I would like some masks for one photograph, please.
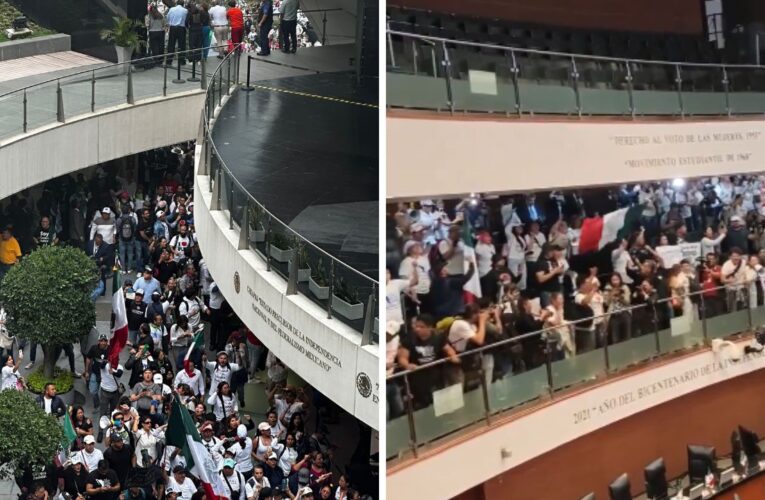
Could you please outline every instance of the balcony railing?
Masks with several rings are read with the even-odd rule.
[[[765,67],[757,65],[729,65],[624,59],[527,49],[433,37],[396,30],[392,22],[387,32],[387,106],[457,112],[482,112],[513,116],[529,114],[612,115],[634,118],[644,115],[697,116],[733,116],[765,113]]]
[[[35,129],[56,123],[64,123],[76,117],[87,115],[120,105],[132,105],[151,98],[165,97],[176,94],[207,88],[209,63],[202,58],[181,68],[162,67],[166,57],[172,57],[177,63],[179,54],[190,60],[194,54],[199,56],[200,48],[181,52],[143,58],[81,71],[28,86],[0,95],[0,140],[26,133]],[[214,46],[210,49],[224,48]]]
[[[327,317],[339,320],[357,331],[361,336],[361,345],[378,344],[379,283],[326,252],[296,232],[259,202],[236,178],[221,156],[212,137],[215,121],[230,95],[241,88],[238,77],[241,56],[233,51],[223,61],[210,78],[201,119],[199,143],[203,146],[199,174],[211,176],[212,210],[224,210],[228,212],[230,229],[238,228],[240,232],[239,250],[250,249],[266,264],[267,270],[278,274],[286,280],[286,295],[302,294],[326,310]],[[284,194],[288,197],[288,185]]]
[[[708,345],[715,339],[723,339],[751,331],[765,323],[765,305],[757,305],[749,283],[735,289],[723,287],[688,294],[684,314],[672,313],[671,298],[654,301],[609,314],[567,322],[565,328],[572,338],[588,340],[592,347],[562,358],[548,339],[560,334],[559,326],[512,337],[458,354],[459,362],[446,358],[405,371],[400,371],[387,378],[387,421],[386,456],[390,459],[416,456],[421,447],[438,439],[446,439],[459,430],[472,425],[490,425],[501,414],[543,400],[556,399],[567,389],[608,377],[613,374],[685,351]],[[627,323],[630,332],[625,339],[614,339],[607,324],[604,336],[598,339],[589,327],[598,321]],[[446,409],[443,400],[449,401]]]

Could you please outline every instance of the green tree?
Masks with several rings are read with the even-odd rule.
[[[44,376],[52,378],[56,359],[54,355],[61,345],[78,341],[84,335],[88,334],[95,322],[95,305],[90,298],[98,279],[95,263],[80,250],[72,247],[46,246],[33,252],[11,268],[0,285],[0,301],[8,313],[7,328],[12,335],[31,340],[41,345],[44,352]]]
[[[20,474],[25,466],[44,466],[50,463],[58,451],[63,438],[63,429],[54,417],[45,414],[43,410],[37,406],[28,393],[13,390],[0,391],[0,458],[0,478],[7,479]]]

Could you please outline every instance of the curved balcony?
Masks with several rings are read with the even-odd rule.
[[[754,65],[728,65],[613,58],[510,47],[499,45],[448,39],[389,29],[387,33],[387,106],[394,107],[435,110],[450,112],[473,112],[514,117],[543,114],[567,115],[576,117],[606,115],[635,119],[644,116],[666,116],[671,117],[755,115],[765,113],[765,67]],[[395,28],[407,28],[397,23],[389,23]]]
[[[234,310],[265,345],[297,373],[338,404],[373,428],[378,429],[378,283],[322,249],[286,224],[246,189],[225,162],[213,137],[213,131],[225,107],[242,88],[236,78],[239,59],[228,55],[214,74],[207,90],[197,145],[195,221],[200,245],[211,273]],[[289,186],[284,186],[284,196],[288,196]],[[279,92],[269,97],[278,100]]]
[[[444,358],[388,377],[387,449],[389,489],[403,494],[412,478],[433,469],[443,470],[447,462],[465,454],[465,447],[475,447],[479,437],[495,434],[489,449],[481,450],[488,456],[502,456],[502,460],[487,468],[466,483],[463,476],[453,481],[444,480],[429,498],[450,498],[469,488],[598,429],[694,391],[762,368],[765,361],[759,353],[745,354],[742,339],[748,340],[748,334],[765,324],[765,307],[749,300],[749,285],[743,285],[738,292],[738,306],[726,313],[712,307],[711,290],[688,294],[689,306],[682,316],[672,312],[671,298],[625,308],[626,317],[614,314],[568,321],[564,326],[523,334],[459,354],[460,364]],[[608,335],[597,340],[593,322],[618,320],[622,326],[619,338]],[[548,343],[563,333],[582,347],[564,355]],[[551,416],[557,425],[545,428],[544,437],[526,442],[524,436]],[[721,286],[714,301],[722,301],[729,290]],[[504,446],[512,447],[516,453],[505,456]]]
[[[4,165],[5,182],[0,187],[0,199],[52,178],[124,156],[193,139],[197,132],[197,117],[202,105],[210,68],[200,63],[194,70],[189,65],[179,73],[176,69],[158,67],[162,59],[150,57],[78,72],[19,89],[0,96],[0,164]]]

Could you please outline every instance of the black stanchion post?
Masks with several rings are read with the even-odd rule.
[[[192,77],[187,79],[188,82],[199,82],[200,80],[196,75],[196,57],[192,62]]]
[[[245,85],[241,87],[241,90],[249,92],[254,90],[254,88],[251,84],[251,57],[249,54],[246,56],[247,60],[247,64],[246,83]]]
[[[181,66],[179,57],[180,57],[179,53],[177,51],[175,59],[177,64],[177,74],[176,79],[172,80],[172,83],[179,84],[185,83],[185,80],[181,78]]]

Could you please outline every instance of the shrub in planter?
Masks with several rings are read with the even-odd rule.
[[[283,233],[275,231],[270,234],[269,248],[269,252],[272,258],[279,262],[288,262],[291,252],[292,244],[292,240]]]
[[[302,242],[296,241],[293,248],[297,249],[296,253],[298,269],[298,282],[307,282],[310,276],[311,270],[308,261],[308,253],[306,247]]]
[[[114,24],[112,29],[105,29],[100,32],[101,39],[115,44],[115,49],[117,53],[118,63],[128,62],[131,58],[134,51],[142,47],[146,47],[146,42],[139,37],[139,29],[143,27],[139,22],[125,17],[113,17]]]
[[[314,295],[321,300],[325,300],[329,298],[329,280],[326,274],[326,270],[323,264],[323,259],[320,258],[316,266],[312,266],[309,278],[309,288]]]
[[[257,243],[265,241],[265,229],[263,223],[263,210],[257,205],[250,205],[248,209],[248,215],[250,230],[250,240]]]
[[[26,377],[27,387],[31,392],[38,394],[42,393],[47,383],[54,383],[59,394],[63,394],[73,389],[73,374],[70,372],[59,367],[54,367],[53,377],[45,377],[43,368],[41,367]]]
[[[335,283],[333,294],[332,309],[341,315],[351,320],[361,319],[364,314],[364,306],[359,297],[358,289],[348,284],[344,278],[340,277]]]

